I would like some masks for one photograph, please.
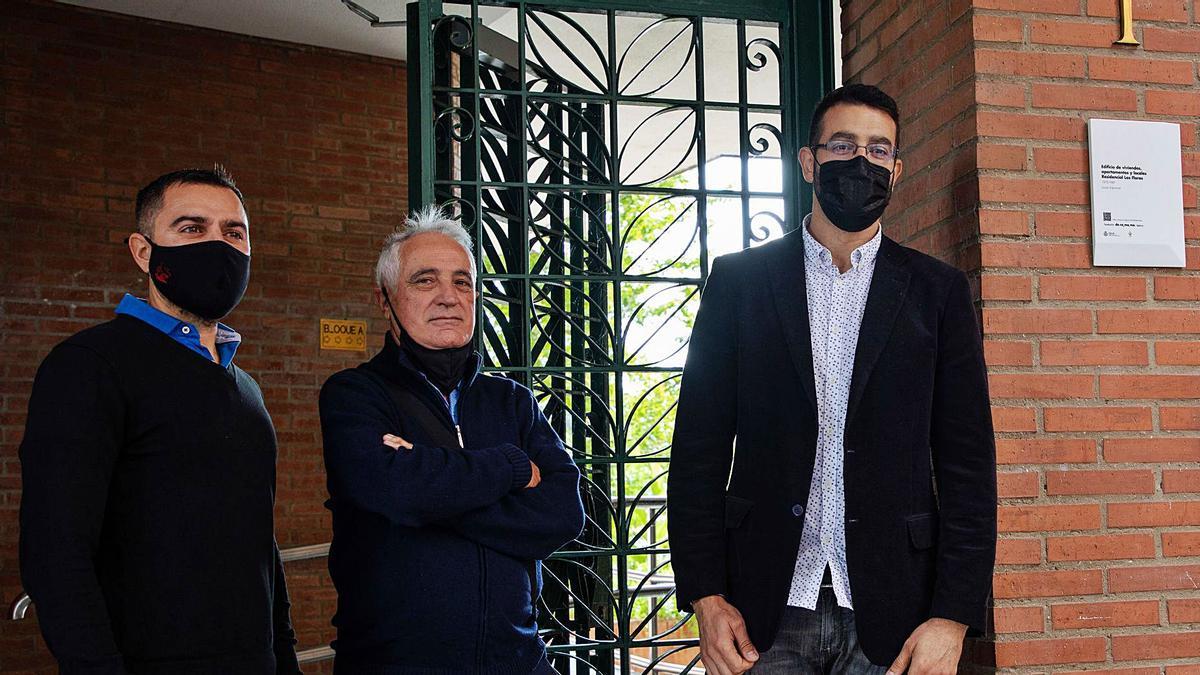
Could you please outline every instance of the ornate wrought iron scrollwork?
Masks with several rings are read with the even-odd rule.
[[[664,17],[648,25],[639,32],[623,52],[618,63],[615,76],[619,93],[628,96],[654,96],[676,81],[693,61],[698,41],[696,27],[699,19],[679,17]],[[651,80],[650,84],[643,84],[640,88],[633,90],[634,84],[654,66],[660,65],[657,61],[670,51],[677,44],[685,45],[686,49],[681,58],[675,58],[679,66],[672,72],[671,68],[666,68],[667,77],[659,76],[658,82]],[[631,76],[626,75],[626,63],[642,42],[650,42],[652,47],[661,41],[661,45],[651,57],[643,58],[639,69]],[[630,70],[638,64],[630,60]],[[660,33],[670,37],[663,42]],[[680,26],[679,30],[675,32],[675,26]]]
[[[779,47],[773,40],[759,37],[750,41],[746,44],[747,69],[754,72],[759,71],[766,67],[769,62],[767,55],[769,52],[774,58],[777,64],[781,61],[781,56]]]
[[[438,153],[445,153],[449,151],[452,142],[463,143],[469,142],[473,138],[475,126],[470,112],[459,106],[450,106],[444,108],[436,115],[434,125]]]
[[[627,16],[611,9],[583,13],[513,2],[507,30],[485,22],[476,5],[472,19],[443,17],[433,26],[440,58],[434,87],[435,195],[460,206],[474,236],[480,271],[479,332],[487,369],[510,375],[532,388],[547,418],[580,467],[586,526],[580,537],[547,561],[539,622],[554,665],[562,672],[614,674],[688,672],[698,664],[693,621],[676,609],[667,536],[666,480],[682,365],[704,278],[716,251],[768,240],[784,230],[782,215],[761,209],[758,199],[784,201],[786,195],[750,180],[752,172],[786,154],[783,107],[748,101],[746,74],[768,81],[782,51],[759,24],[716,22],[695,16]],[[705,39],[725,35],[718,51],[727,63],[745,64],[721,96],[706,90]],[[705,172],[729,171],[729,163],[712,161],[732,150],[740,153],[739,176],[705,177]]]
[[[574,184],[608,183],[611,173],[612,157],[604,139],[606,134],[589,116],[589,111],[580,105],[534,97],[530,97],[527,110],[526,132],[531,156],[527,161],[530,169],[537,170],[538,161],[543,160],[545,164],[538,178],[550,178],[549,174],[560,172]]]
[[[475,203],[471,200],[455,196],[441,201],[441,205],[445,211],[451,215],[455,219],[459,220],[468,231],[472,230],[476,220],[477,208]]]
[[[775,213],[767,211],[762,211],[751,216],[750,221],[750,238],[752,242],[759,243],[765,242],[775,236],[779,236],[786,232],[786,228],[784,220],[781,216]],[[764,217],[770,220],[778,228],[773,232],[769,225],[755,225],[755,221],[761,217]]]
[[[623,225],[621,248],[627,260],[623,266],[624,273],[642,276],[654,276],[663,274],[682,265],[699,239],[699,231],[695,223],[698,201],[693,197],[664,196],[656,199],[637,212],[627,225]],[[642,232],[644,221],[652,221],[655,225],[649,235]],[[653,255],[661,252],[666,252],[661,255]]]
[[[446,15],[437,20],[434,27],[435,33],[443,33],[448,46],[458,52],[469,55],[474,39],[474,31],[468,18],[455,15]]]
[[[775,139],[775,147],[778,148],[782,147],[782,132],[773,124],[764,122],[753,125],[747,132],[747,136],[749,143],[749,153],[753,156],[760,156],[768,152],[771,148],[771,144],[767,137],[768,134]]]
[[[529,48],[548,75],[545,79],[556,84],[569,84],[577,90],[590,90],[598,93],[608,90],[607,77],[608,67],[607,49],[601,48],[592,35],[567,13],[548,9],[534,10],[529,8],[524,15],[526,22],[531,22],[541,31],[531,31],[526,23],[525,29]],[[572,31],[571,37],[581,40],[581,48],[569,46],[560,35],[549,26],[548,18],[556,19]],[[567,76],[552,64],[561,63],[564,56],[588,81],[583,83]],[[598,58],[600,75],[596,73],[596,69],[582,62],[580,51],[589,58],[593,56]],[[541,32],[551,44],[542,44],[537,36]]]
[[[657,110],[638,123],[622,145],[618,155],[621,183],[630,187],[655,184],[677,173],[692,156],[698,140],[695,108],[688,106],[673,106]],[[678,134],[688,139],[685,152],[676,152],[673,163],[664,163],[659,169],[646,172],[642,170],[668,142]],[[669,129],[665,134],[654,126],[656,122]]]
[[[532,271],[537,272],[546,270],[556,265],[565,271],[581,273],[610,271],[611,242],[608,230],[597,227],[595,232],[582,232],[568,226],[562,210],[580,214],[591,223],[603,222],[602,209],[597,209],[595,200],[588,200],[587,196],[569,192],[560,193],[553,201],[545,192],[530,193],[529,214],[530,246],[541,253],[535,262],[531,261]]]

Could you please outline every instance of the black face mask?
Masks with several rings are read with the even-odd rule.
[[[400,334],[399,344],[404,353],[413,363],[443,395],[448,396],[462,381],[465,375],[466,365],[473,353],[473,345],[469,342],[461,347],[440,349],[431,349],[418,344],[403,328],[391,304],[385,289],[383,295]]]
[[[878,220],[890,201],[892,171],[870,162],[864,156],[857,156],[849,160],[828,161],[817,166],[814,191],[823,212],[838,228],[848,232],[860,232]]]
[[[150,241],[152,247],[149,265],[150,276],[155,286],[163,296],[182,309],[206,321],[216,321],[228,315],[243,297],[248,284],[250,269],[250,256],[223,241],[209,241],[177,246],[159,246]]]

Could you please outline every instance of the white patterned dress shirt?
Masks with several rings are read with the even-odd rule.
[[[829,251],[809,234],[809,215],[803,225],[807,293],[819,426],[816,454],[800,546],[787,605],[815,610],[825,569],[829,568],[837,601],[840,607],[853,608],[847,572],[845,534],[845,499],[843,469],[844,434],[850,385],[859,333],[882,236],[880,231],[869,241],[852,252],[850,269],[840,274]]]

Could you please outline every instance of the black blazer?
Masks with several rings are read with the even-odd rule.
[[[996,542],[995,450],[980,333],[966,277],[956,269],[884,237],[878,254],[859,338],[851,382],[844,445],[847,563],[860,643],[870,661],[889,665],[913,630],[929,617],[945,617],[981,630],[985,620]],[[772,243],[716,259],[704,291],[683,376],[669,472],[669,536],[680,608],[706,595],[722,594],[743,613],[754,646],[763,651],[773,644],[793,576],[814,463],[818,426],[805,277],[803,233],[798,230]]]

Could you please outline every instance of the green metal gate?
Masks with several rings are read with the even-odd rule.
[[[701,286],[714,256],[768,240],[798,226],[810,203],[794,159],[812,107],[831,82],[831,24],[828,5],[807,0],[726,2],[669,0],[650,7],[638,2],[592,0],[453,4],[423,0],[408,5],[411,205],[451,204],[474,237],[480,269],[479,342],[489,370],[503,372],[531,387],[583,472],[583,498],[589,521],[582,536],[547,562],[539,620],[556,668],[563,673],[661,673],[698,671],[694,621],[676,612],[666,530],[666,473],[679,377]]]

